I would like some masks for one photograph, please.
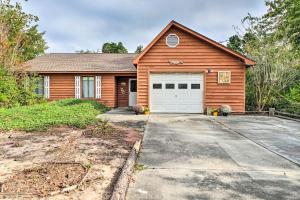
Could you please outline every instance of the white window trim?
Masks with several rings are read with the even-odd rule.
[[[230,84],[231,82],[231,71],[218,71],[218,84]],[[229,81],[227,82],[220,82],[220,73],[229,73]]]
[[[180,42],[180,38],[175,34],[174,33],[170,33],[166,38],[166,45],[169,47],[174,48],[178,46]],[[171,36],[176,36],[178,39],[178,43],[177,44],[173,46],[169,44],[168,43],[168,37]]]
[[[44,76],[44,97],[45,99],[49,99],[50,97],[50,76]]]
[[[75,97],[76,99],[80,99],[81,97],[81,88],[80,90],[81,86],[80,88],[81,79],[80,76],[75,76]]]
[[[102,89],[101,80],[101,76],[95,76],[96,90],[95,98],[97,99],[101,99],[101,87]]]

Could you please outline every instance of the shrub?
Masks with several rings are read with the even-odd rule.
[[[3,67],[0,66],[0,107],[11,108],[9,107],[28,105],[32,105],[36,103],[40,103],[45,101],[43,97],[36,95],[34,91],[36,87],[37,82],[36,81],[37,77],[33,75],[23,74],[21,73],[17,75],[7,70]]]
[[[0,107],[10,107],[18,105],[17,98],[19,93],[16,80],[14,76],[4,69],[4,68],[0,66]]]

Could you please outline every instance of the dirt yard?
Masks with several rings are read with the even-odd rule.
[[[0,198],[7,198],[11,199],[20,198],[33,198],[47,197],[47,199],[107,199],[111,196],[112,186],[118,175],[118,173],[127,157],[135,141],[141,137],[140,131],[119,125],[113,125],[109,132],[104,134],[100,134],[98,129],[94,127],[90,127],[84,130],[65,127],[52,128],[46,132],[35,132],[31,133],[21,132],[10,132],[0,133]]]

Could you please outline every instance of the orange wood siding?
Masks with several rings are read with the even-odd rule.
[[[133,77],[137,75],[135,73],[121,74],[116,73],[114,74],[94,74],[96,73],[88,74],[70,74],[64,73],[66,74],[41,74],[50,76],[50,99],[48,100],[55,100],[69,98],[75,98],[75,76],[101,76],[101,99],[95,99],[98,101],[103,103],[108,106],[112,107],[116,107],[117,103],[116,94],[116,77],[119,76],[129,76]]]
[[[48,74],[50,77],[50,100],[55,100],[67,98],[74,98],[75,96],[75,79],[74,75],[70,74]]]
[[[201,72],[205,73],[205,96],[204,94],[205,109],[207,106],[214,107],[218,107],[223,104],[229,104],[232,108],[234,112],[245,112],[245,64],[238,59],[219,49],[210,45],[179,29],[172,27],[160,38],[138,62],[137,71],[138,87],[137,92],[137,102],[142,105],[148,106],[149,100],[148,90],[149,78],[151,72]],[[171,33],[174,33],[178,35],[180,39],[180,44],[175,48],[170,48],[165,44],[166,36]],[[218,84],[218,71],[231,71],[231,84]],[[180,65],[170,65],[168,60],[180,60],[184,63]],[[206,73],[209,67],[213,71],[210,73]]]

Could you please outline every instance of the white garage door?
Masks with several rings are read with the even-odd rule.
[[[199,73],[160,73],[158,74],[154,73],[150,75],[150,111],[153,112],[179,113],[203,113],[203,78],[203,74]]]

